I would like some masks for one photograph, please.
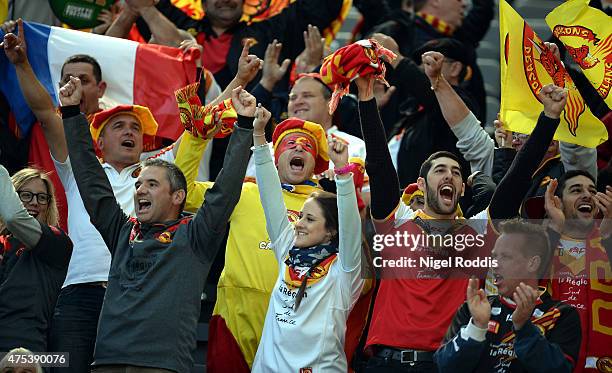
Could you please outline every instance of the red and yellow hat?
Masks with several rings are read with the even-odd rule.
[[[97,141],[105,125],[114,117],[121,114],[128,114],[134,116],[139,121],[144,135],[155,136],[158,128],[158,125],[150,110],[146,107],[138,105],[119,105],[109,109],[96,113],[93,118],[90,125],[90,132],[94,141]]]
[[[281,152],[277,152],[277,148],[284,137],[293,133],[303,133],[310,137],[313,141],[316,147],[315,168],[314,170],[315,174],[321,173],[329,168],[329,159],[326,133],[322,126],[316,123],[296,118],[289,118],[277,125],[273,133],[272,139],[275,155],[275,162],[277,163]]]
[[[402,196],[402,201],[408,206],[409,206],[413,199],[417,196],[424,196],[424,194],[418,187],[417,183],[412,183],[407,186],[404,190],[404,192]]]

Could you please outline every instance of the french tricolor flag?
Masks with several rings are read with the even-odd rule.
[[[174,91],[195,81],[196,73],[195,56],[190,53],[183,54],[179,49],[149,44],[141,44],[132,41],[39,24],[24,22],[28,58],[36,75],[57,105],[61,68],[67,58],[76,54],[85,54],[94,57],[100,64],[103,78],[107,83],[107,89],[102,101],[109,106],[120,104],[137,104],[149,107],[159,124],[158,136],[174,140],[182,133]],[[0,90],[5,96],[11,107],[22,135],[27,135],[35,119],[22,95],[13,65],[9,62],[4,53],[0,51]]]

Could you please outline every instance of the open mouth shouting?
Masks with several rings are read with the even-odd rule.
[[[145,198],[139,198],[137,204],[137,213],[140,214],[144,214],[151,210],[151,201]]]
[[[303,158],[299,156],[295,156],[297,157],[293,157],[290,161],[290,167],[292,171],[297,172],[302,172],[304,169],[305,161],[304,163],[304,158]]]
[[[439,193],[439,200],[448,205],[451,205],[454,201],[454,197],[455,192],[454,187],[450,184],[445,184],[439,188],[438,195]]]
[[[578,211],[585,213],[591,213],[593,210],[593,206],[587,203],[581,203],[577,208]]]
[[[131,139],[126,139],[121,142],[121,146],[126,147],[131,149],[135,148],[135,141]]]
[[[592,199],[587,200],[583,199],[584,200],[581,200],[576,203],[576,207],[577,215],[584,218],[589,218],[593,217],[596,211],[594,203]]]

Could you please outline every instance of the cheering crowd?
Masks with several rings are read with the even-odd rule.
[[[208,321],[206,372],[612,372],[612,151],[608,141],[593,149],[554,139],[570,100],[567,88],[547,83],[537,93],[539,117],[533,121],[529,135],[511,131],[501,117],[488,124],[486,79],[476,60],[477,47],[487,33],[497,8],[494,0],[295,0],[262,22],[244,23],[242,0],[203,0],[205,16],[197,22],[167,0],[120,0],[91,32],[180,50],[181,56],[195,55],[195,81],[166,96],[177,109],[175,138],[159,136],[163,126],[155,108],[129,102],[110,102],[104,94],[115,88],[108,81],[111,70],[83,51],[69,56],[57,70],[58,106],[30,54],[28,19],[12,19],[2,23],[0,69],[6,69],[34,117],[41,137],[28,145],[49,161],[32,162],[20,148],[26,139],[15,128],[14,96],[0,97],[0,372],[184,373],[194,371],[194,357],[207,282],[216,285],[214,310]],[[612,127],[612,114],[605,100],[572,62],[562,42],[553,38],[543,45],[566,67],[587,107],[606,128]],[[363,15],[353,41],[332,51],[328,49],[334,23],[343,19],[351,2]],[[398,237],[448,237],[452,244],[427,240],[408,248]],[[592,0],[588,5],[611,17],[612,0]],[[45,364],[43,355],[67,353],[69,364]],[[158,72],[160,81],[183,85],[183,78]],[[115,59],[116,69],[130,69],[122,59]],[[437,259],[435,269],[421,264]],[[162,64],[153,54],[148,65]],[[486,265],[457,266],[464,261]]]

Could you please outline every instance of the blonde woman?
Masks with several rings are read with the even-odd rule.
[[[48,176],[39,170],[31,168],[23,169],[10,178],[6,169],[0,164],[0,351],[8,351],[16,347],[23,347],[36,352],[47,351],[47,336],[56,300],[65,277],[73,246],[68,236],[57,227],[58,213],[53,186]]]

